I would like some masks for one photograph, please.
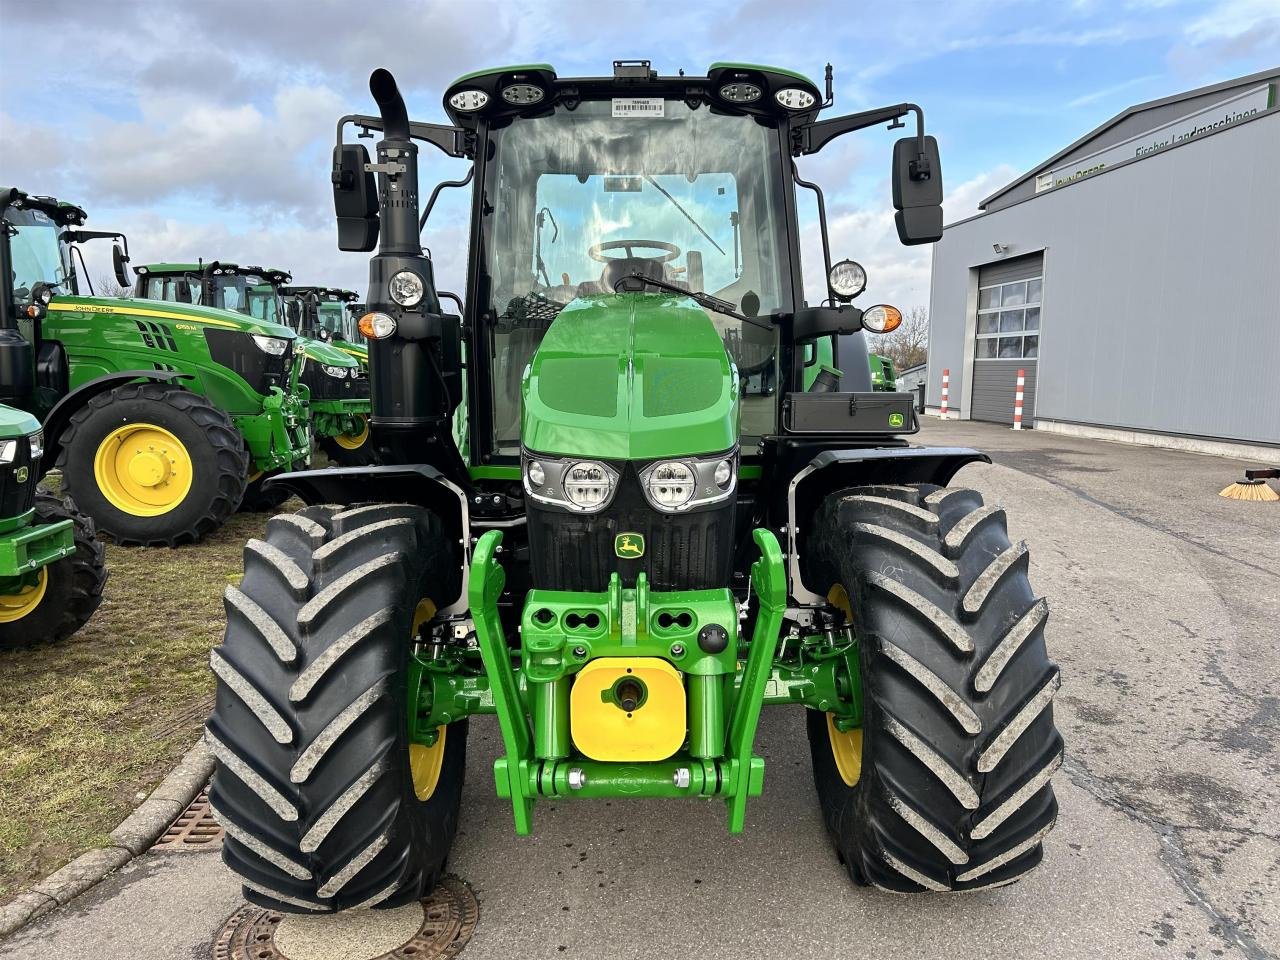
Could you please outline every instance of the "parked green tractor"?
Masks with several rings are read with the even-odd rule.
[[[220,526],[260,485],[261,477],[307,463],[310,441],[305,392],[294,389],[293,332],[286,327],[188,303],[157,304],[94,295],[78,245],[97,239],[119,239],[114,250],[117,280],[127,286],[127,243],[121,234],[79,229],[87,217],[81,207],[9,188],[0,191],[0,313],[0,401],[31,412],[43,421],[46,447],[42,470],[57,464],[66,490],[101,529],[123,544],[175,546],[197,540]]]
[[[286,270],[216,261],[138,265],[136,295],[153,299],[172,299],[208,305],[260,319],[287,324],[298,332],[297,349],[303,359],[300,377],[308,389],[313,433],[324,449],[347,451],[355,463],[364,463],[368,437],[369,389],[367,374],[357,359],[337,346],[299,331],[296,318],[291,321],[282,292],[292,277]],[[283,490],[278,490],[277,498],[288,496]]]
[[[888,357],[874,354],[869,354],[868,359],[871,375],[872,389],[876,391],[897,392],[897,374],[892,360]]]
[[[107,577],[103,546],[97,541],[92,520],[80,513],[70,499],[65,500],[36,489],[45,441],[38,421],[32,414],[0,404],[0,649],[12,649],[33,644],[62,641],[80,629],[99,606]]]
[[[911,446],[903,436],[917,429],[910,395],[872,391],[866,353],[843,358],[858,390],[804,389],[820,343],[833,352],[901,322],[892,306],[853,307],[862,268],[825,257],[830,299],[817,307],[803,303],[796,187],[815,191],[826,251],[822,191],[799,178],[792,158],[816,153],[837,136],[915,115],[915,133],[894,144],[891,180],[899,239],[911,245],[940,238],[942,186],[937,148],[913,103],[818,120],[832,93],[785,69],[717,63],[704,75],[659,76],[646,61],[616,61],[611,77],[561,78],[546,64],[467,74],[444,92],[448,124],[411,122],[392,75],[378,69],[369,83],[381,114],[342,118],[332,172],[340,249],[373,251],[368,292],[373,439],[382,466],[299,472],[276,480],[312,505],[269,522],[264,538],[246,545],[244,580],[226,591],[227,631],[211,662],[220,683],[206,738],[219,762],[209,799],[228,832],[223,854],[253,902],[281,910],[322,912],[401,903],[420,895],[440,874],[457,830],[469,716],[495,714],[502,741],[493,776],[519,835],[531,833],[538,802],[693,797],[723,801],[729,831],[741,831],[767,770],[753,743],[763,708],[804,709],[818,799],[836,850],[854,880],[894,891],[970,890],[1012,882],[1038,863],[1057,809],[1049,779],[1063,759],[1050,703],[1060,677],[1044,646],[1045,605],[1030,590],[1026,547],[1009,544],[1003,511],[949,482],[964,465],[989,459],[974,450]],[[420,237],[417,141],[473,164],[468,282],[461,317],[443,312]],[[382,131],[375,160],[343,130]],[[768,369],[775,389],[742,386]],[[771,810],[758,827],[795,812]]]
[[[304,337],[320,341],[350,356],[360,365],[361,383],[367,397],[368,357],[367,345],[358,330],[358,317],[353,310],[359,298],[355,291],[314,286],[282,286],[279,292],[284,299],[287,322]],[[329,436],[317,431],[317,443],[333,462],[343,465],[361,465],[375,462],[366,411],[349,430]]]

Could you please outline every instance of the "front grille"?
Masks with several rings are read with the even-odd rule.
[[[625,465],[618,489],[610,506],[598,514],[582,515],[554,509],[527,499],[532,584],[535,588],[584,591],[605,591],[611,572],[618,571],[624,586],[633,586],[638,573],[644,570],[651,588],[662,591],[719,588],[730,584],[733,556],[734,498],[700,511],[671,515],[655,510],[644,497],[635,465]],[[644,536],[646,554],[640,559],[620,559],[614,551],[616,535],[633,532]]]
[[[243,331],[210,328],[206,328],[205,335],[212,360],[231,369],[243,378],[256,393],[268,394],[272,386],[285,387],[286,377],[291,361],[292,342],[280,356],[265,353],[253,341],[251,335]]]
[[[309,388],[311,400],[367,400],[370,396],[368,375],[362,375],[354,379],[333,377],[326,375],[317,362],[309,360],[303,369],[302,380]]]
[[[17,448],[14,461],[9,464],[0,464],[0,517],[11,518],[18,516],[32,509],[39,477],[38,473],[39,461],[31,459],[30,450],[30,442],[28,437],[19,437],[17,441]]]

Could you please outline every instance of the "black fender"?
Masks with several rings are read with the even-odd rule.
[[[448,537],[457,541],[462,572],[460,596],[438,610],[441,616],[462,616],[467,612],[471,537],[468,493],[430,464],[406,464],[402,465],[375,465],[287,472],[274,475],[263,482],[264,490],[282,488],[297,496],[309,505],[332,504],[344,505],[406,503],[428,508],[442,519]]]
[[[825,600],[806,589],[801,576],[801,556],[813,516],[824,499],[833,492],[851,486],[924,483],[946,486],[963,466],[977,462],[991,463],[990,456],[969,448],[896,446],[826,450],[813,457],[805,467],[794,474],[786,489],[786,520],[789,587],[791,595],[800,603],[821,603]]]
[[[44,418],[45,451],[41,461],[41,477],[57,462],[61,447],[61,437],[71,417],[93,397],[123,384],[143,380],[165,383],[194,379],[193,375],[176,371],[154,370],[123,371],[107,374],[89,381],[71,391],[59,400]]]

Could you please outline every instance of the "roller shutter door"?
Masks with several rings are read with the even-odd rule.
[[[1043,283],[1043,254],[1038,253],[984,266],[979,270],[977,328],[972,379],[971,418],[977,420],[1012,424],[1017,371],[1023,368],[1025,377],[1023,426],[1031,426],[1035,407],[1035,390],[1041,323],[1041,307]]]

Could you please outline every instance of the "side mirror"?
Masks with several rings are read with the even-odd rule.
[[[379,211],[376,181],[373,173],[365,169],[370,159],[364,144],[340,144],[334,147],[332,179],[335,212],[338,228],[338,246],[342,251],[369,252],[376,247],[379,231]]]
[[[185,279],[176,281],[175,288],[175,295],[178,302],[188,303],[192,302],[191,287],[189,282]]]
[[[125,253],[120,244],[116,242],[113,246],[112,258],[115,276],[118,284],[127,289],[132,285],[128,268],[129,257]]]
[[[923,137],[923,154],[920,138],[913,136],[896,140],[893,155],[892,186],[893,204],[896,210],[895,222],[901,242],[907,246],[935,242],[943,236],[943,217],[941,205],[943,196],[942,177],[938,147],[935,138],[929,136]]]
[[[285,309],[286,317],[288,324],[296,330],[300,328],[302,309],[300,304],[295,300],[290,300],[286,305]]]

